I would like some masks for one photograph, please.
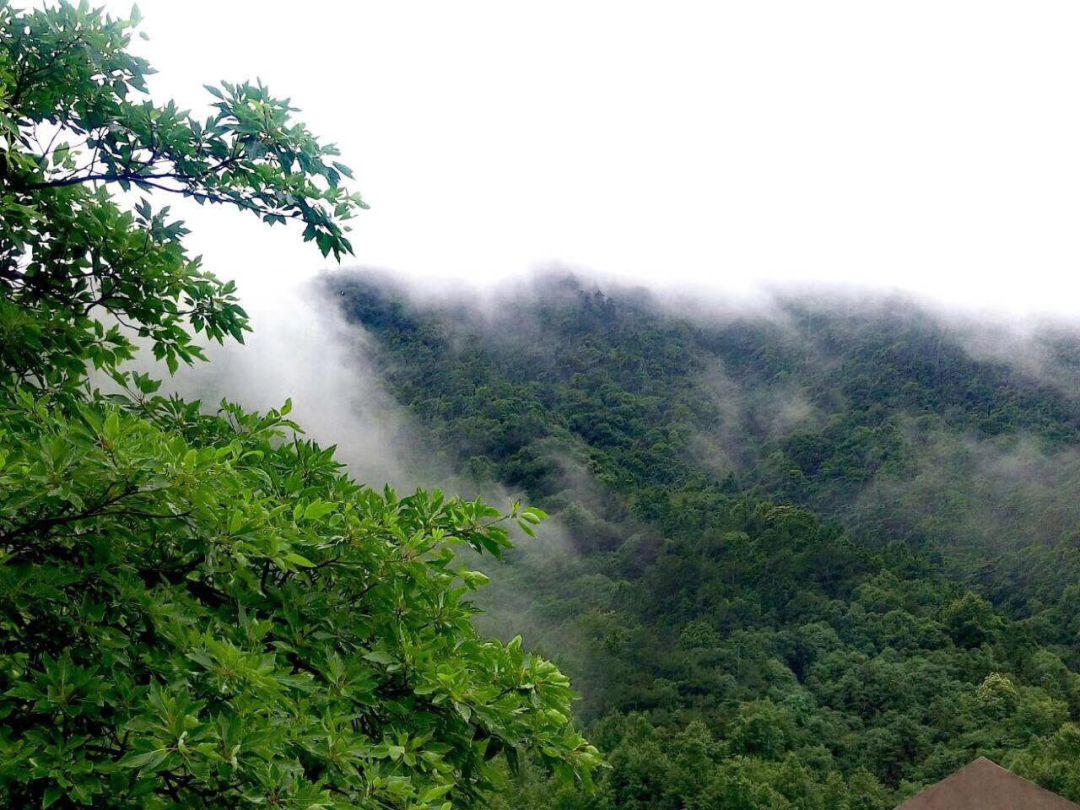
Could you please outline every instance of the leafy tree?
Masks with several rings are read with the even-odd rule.
[[[338,150],[317,140],[293,118],[290,103],[274,98],[263,85],[233,84],[207,88],[215,100],[212,114],[202,121],[173,104],[157,105],[145,95],[149,64],[126,50],[136,20],[111,19],[85,7],[62,3],[53,8],[23,14],[4,1],[0,6],[0,173],[4,194],[0,202],[0,287],[5,293],[0,319],[5,371],[19,381],[54,384],[60,377],[78,378],[86,360],[111,369],[133,350],[118,324],[106,329],[102,322],[129,323],[171,367],[200,357],[186,325],[218,341],[227,335],[239,340],[248,323],[230,282],[220,281],[183,250],[183,224],[168,218],[168,207],[155,211],[145,198],[130,211],[115,200],[111,189],[178,194],[203,203],[226,204],[253,213],[271,225],[293,220],[304,223],[304,239],[315,240],[323,254],[338,257],[352,249],[341,224],[366,204],[340,184],[350,169],[333,159]]]
[[[138,19],[115,19],[82,3],[23,12],[0,0],[0,805],[7,807],[194,808],[234,807],[329,808],[471,806],[500,776],[495,757],[533,756],[562,778],[587,782],[598,755],[570,724],[570,683],[553,665],[524,651],[519,638],[505,644],[480,638],[473,628],[471,594],[487,577],[461,568],[456,548],[500,555],[510,544],[506,522],[516,520],[529,534],[544,514],[515,506],[509,514],[430,491],[404,497],[365,488],[344,476],[332,453],[300,438],[286,408],[257,415],[225,402],[217,414],[157,393],[160,382],[122,368],[140,340],[171,368],[202,359],[193,334],[241,340],[248,323],[231,283],[221,282],[184,251],[184,226],[144,197],[129,210],[125,191],[178,195],[248,211],[275,225],[296,219],[325,256],[349,253],[344,223],[364,202],[341,184],[350,172],[262,85],[209,86],[214,112],[205,120],[145,95],[147,64],[127,51]],[[123,393],[105,396],[87,382],[91,365],[114,378]]]

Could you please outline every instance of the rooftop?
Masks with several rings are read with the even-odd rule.
[[[1080,806],[1038,786],[1034,783],[1015,775],[986,758],[980,757],[942,781],[935,784],[901,804],[896,810],[1080,810]]]

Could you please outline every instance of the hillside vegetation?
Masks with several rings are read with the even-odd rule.
[[[1066,796],[1080,800],[1080,655],[1080,557],[1077,553],[1080,403],[1074,338],[1048,331],[1006,362],[990,331],[949,321],[901,301],[787,300],[767,314],[690,315],[638,291],[604,292],[566,276],[542,279],[490,312],[464,303],[421,304],[377,277],[357,275],[332,287],[347,317],[374,337],[385,385],[413,413],[431,452],[465,473],[479,490],[498,481],[554,515],[556,525],[498,569],[482,626],[503,634],[522,628],[570,673],[581,696],[576,711],[609,760],[598,795],[556,791],[537,777],[525,780],[508,806],[616,808],[884,808],[982,754]]]

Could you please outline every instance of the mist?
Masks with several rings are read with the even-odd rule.
[[[300,425],[305,435],[324,446],[337,446],[336,458],[345,463],[354,479],[379,489],[386,483],[404,491],[435,484],[440,475],[416,441],[416,433],[405,410],[386,392],[372,363],[373,342],[365,331],[347,323],[337,308],[329,305],[317,278],[270,277],[253,278],[240,285],[241,302],[250,316],[253,331],[245,335],[245,342],[201,343],[209,362],[182,367],[166,381],[164,390],[201,401],[206,408],[214,408],[223,398],[254,410],[277,408],[290,399],[293,407],[290,417]],[[136,366],[148,367],[150,353],[141,352]]]
[[[366,269],[335,270],[298,278],[241,273],[239,292],[254,327],[244,345],[206,346],[211,362],[181,369],[167,384],[176,392],[211,405],[224,397],[256,410],[279,406],[291,397],[294,417],[309,436],[326,445],[334,444],[356,478],[378,485],[387,482],[402,488],[452,484],[489,494],[498,482],[473,483],[439,451],[385,386],[386,362],[375,337],[341,310],[339,289],[360,278],[422,316],[438,315],[447,328],[452,363],[455,342],[471,339],[498,340],[531,352],[545,339],[545,326],[528,311],[533,302],[569,302],[578,288],[605,293],[621,305],[713,330],[748,329],[752,340],[764,341],[792,354],[793,371],[770,379],[745,380],[718,355],[703,371],[698,382],[717,407],[717,424],[694,439],[701,461],[720,471],[742,471],[756,460],[753,448],[785,434],[822,429],[830,414],[846,405],[837,392],[828,399],[810,392],[800,374],[834,371],[840,354],[814,327],[814,318],[822,315],[853,324],[887,319],[918,329],[928,329],[978,362],[1000,366],[1032,386],[1047,386],[1068,400],[1080,400],[1080,332],[1068,319],[1032,313],[1016,316],[963,308],[895,293],[887,295],[846,286],[761,286],[748,290],[677,291],[647,286],[560,266],[553,266],[482,288],[466,282],[411,281],[385,271]],[[582,463],[559,449],[567,483],[562,489],[577,492],[580,503],[602,501]],[[828,339],[841,344],[851,335],[838,334]],[[1029,442],[1028,455],[1037,451],[1037,443]]]

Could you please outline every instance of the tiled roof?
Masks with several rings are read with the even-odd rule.
[[[901,804],[896,810],[1080,810],[1080,806],[1015,775],[985,758],[979,758],[951,775]]]

